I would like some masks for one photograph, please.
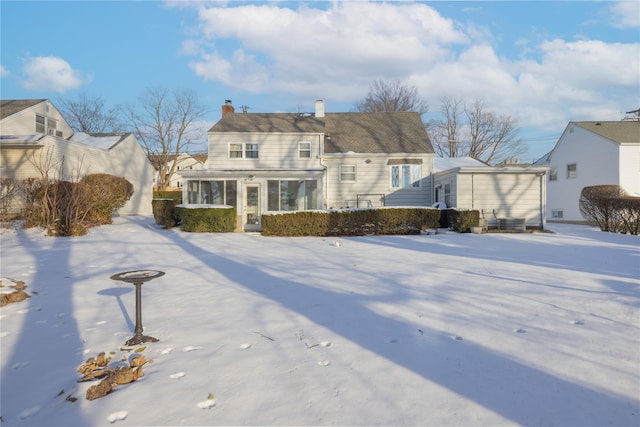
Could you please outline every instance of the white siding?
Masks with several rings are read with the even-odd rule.
[[[390,155],[378,156],[362,154],[354,155],[324,157],[323,162],[327,169],[325,186],[327,197],[326,204],[328,208],[355,207],[359,193],[364,203],[359,207],[367,207],[366,201],[370,200],[373,206],[380,206],[380,195],[384,195],[386,206],[430,206],[432,202],[432,187],[430,175],[432,170],[433,160],[432,156],[419,157],[404,155]],[[420,188],[402,189],[391,188],[390,167],[387,160],[395,158],[409,158],[422,160],[421,169],[422,176]],[[356,165],[356,182],[341,182],[340,177],[340,165]]]
[[[563,220],[578,221],[585,221],[579,210],[579,199],[582,189],[587,186],[610,184],[622,185],[629,193],[637,193],[640,189],[640,145],[629,145],[624,147],[598,135],[588,131],[581,127],[570,123],[558,142],[551,155],[549,166],[558,170],[557,181],[548,181],[547,212],[547,218],[552,219],[551,212],[555,210],[563,210]],[[577,172],[575,178],[567,178],[567,168],[568,164],[576,164]]]
[[[62,138],[68,138],[73,134],[73,130],[69,127],[64,119],[57,109],[48,101],[44,101],[8,117],[2,120],[1,131],[2,135],[31,135],[36,134],[36,114],[51,118],[57,121],[57,130],[62,131]]]
[[[457,186],[457,207],[463,209],[473,209],[489,213],[489,219],[493,219],[493,211],[497,217],[518,218],[527,218],[527,226],[543,226],[544,204],[544,184],[545,176],[532,173],[464,173],[458,175]]]
[[[221,134],[209,133],[209,147],[208,168],[217,169],[240,169],[244,170],[255,169],[266,169],[317,168],[321,167],[319,158],[321,134],[283,134],[227,133]],[[259,159],[241,159],[229,158],[229,143],[259,144]],[[299,158],[298,147],[301,141],[311,142],[311,154],[309,158]]]

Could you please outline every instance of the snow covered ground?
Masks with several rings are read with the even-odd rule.
[[[24,281],[32,298],[1,308],[1,426],[293,425],[499,426],[639,426],[640,420],[640,238],[606,233],[587,226],[549,224],[553,234],[454,234],[345,238],[274,238],[251,233],[210,234],[158,229],[151,217],[122,217],[79,238],[49,238],[39,230],[1,230],[1,277]],[[132,355],[120,347],[135,334],[135,286],[109,279],[112,274],[135,269],[160,269],[167,274],[142,285],[142,316],[145,334],[159,338],[159,342],[146,344],[144,377],[94,401],[84,399],[89,382],[80,383],[77,368],[87,359],[105,351],[115,362]]]

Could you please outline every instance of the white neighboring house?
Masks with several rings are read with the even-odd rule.
[[[152,213],[153,168],[144,151],[133,134],[129,133],[117,134],[89,134],[74,132],[51,102],[45,99],[35,100],[0,100],[0,177],[20,180],[31,177],[39,177],[44,164],[57,165],[55,178],[74,180],[88,174],[97,173],[104,173],[126,178],[134,186],[134,193],[129,201],[116,212],[120,215],[147,215]],[[19,209],[20,205],[13,207]]]
[[[585,221],[579,210],[579,199],[582,189],[587,186],[615,184],[621,186],[630,196],[640,196],[640,121],[615,121],[591,122],[581,121],[579,122],[569,122],[552,151],[537,161],[536,165],[547,165],[550,169],[547,191],[547,216],[550,221]]]
[[[544,229],[546,222],[545,212],[546,200],[546,174],[549,168],[542,166],[520,165],[489,166],[482,162],[468,157],[459,158],[436,158],[434,162],[434,202],[445,202],[447,207],[462,209],[471,209],[480,211],[481,217],[487,221],[487,225],[491,228],[497,227],[498,218],[520,219],[520,224],[529,229]]]
[[[182,153],[175,158],[169,161],[166,168],[170,170],[175,162],[175,171],[169,181],[169,187],[173,190],[183,189],[184,179],[182,175],[182,171],[193,170],[199,170],[206,169],[207,158],[207,154],[196,154]],[[154,172],[154,177],[153,181],[155,186],[157,187],[158,177],[159,173],[157,169]]]

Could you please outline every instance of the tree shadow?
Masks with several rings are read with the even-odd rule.
[[[206,267],[215,270],[237,285],[263,296],[274,303],[294,312],[396,365],[403,367],[419,375],[426,380],[439,385],[517,424],[530,425],[596,426],[627,420],[631,421],[637,413],[639,402],[617,394],[593,389],[570,381],[512,359],[504,355],[466,340],[452,339],[449,334],[421,326],[419,339],[425,343],[416,354],[416,345],[406,346],[404,341],[418,336],[416,325],[375,312],[368,305],[381,301],[381,297],[338,292],[305,284],[304,280],[287,280],[268,273],[255,266],[213,253],[196,246],[177,233],[164,234],[178,248],[198,259],[206,258]],[[384,303],[410,299],[399,285],[394,292],[383,297]],[[558,402],[577,402],[576,407],[567,407]]]

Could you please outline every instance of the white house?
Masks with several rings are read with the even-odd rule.
[[[504,224],[508,223],[511,229],[517,223],[521,228],[536,229],[544,229],[546,222],[546,175],[548,168],[542,166],[518,165],[509,165],[492,167],[472,158],[435,158],[434,189],[436,202],[445,202],[448,208],[479,210],[490,228],[499,227],[498,223]]]
[[[90,135],[73,131],[50,101],[45,99],[35,100],[0,100],[0,176],[17,180],[40,176],[42,170],[55,166],[50,172],[56,174],[55,178],[74,180],[91,173],[105,173],[126,178],[134,186],[134,195],[117,213],[121,215],[144,215],[152,213],[153,168],[144,151],[133,134],[94,134]]]
[[[549,220],[568,221],[585,221],[579,210],[579,199],[582,189],[587,186],[612,184],[619,185],[631,196],[640,196],[640,121],[607,121],[605,122],[569,122],[552,151],[536,162],[537,165],[547,165],[550,169],[547,188],[547,216]]]
[[[207,154],[199,154],[181,153],[180,155],[171,157],[174,158],[167,163],[167,169],[170,170],[175,165],[175,170],[168,183],[168,187],[173,190],[181,190],[184,183],[184,179],[182,176],[182,172],[188,170],[201,170],[206,168]],[[159,173],[157,169],[154,172],[154,177],[153,181],[155,186],[157,187]],[[155,158],[152,156],[151,160],[153,165]]]
[[[229,100],[223,107],[223,117],[208,131],[208,155],[207,168],[203,170],[185,170],[180,172],[186,183],[183,187],[183,201],[190,204],[224,204],[236,207],[238,211],[237,230],[260,230],[262,213],[271,212],[366,206],[429,206],[432,202],[433,191],[431,179],[434,151],[424,126],[418,113],[401,112],[385,113],[325,113],[324,101],[316,101],[314,112],[301,114],[281,113],[236,113]]]

